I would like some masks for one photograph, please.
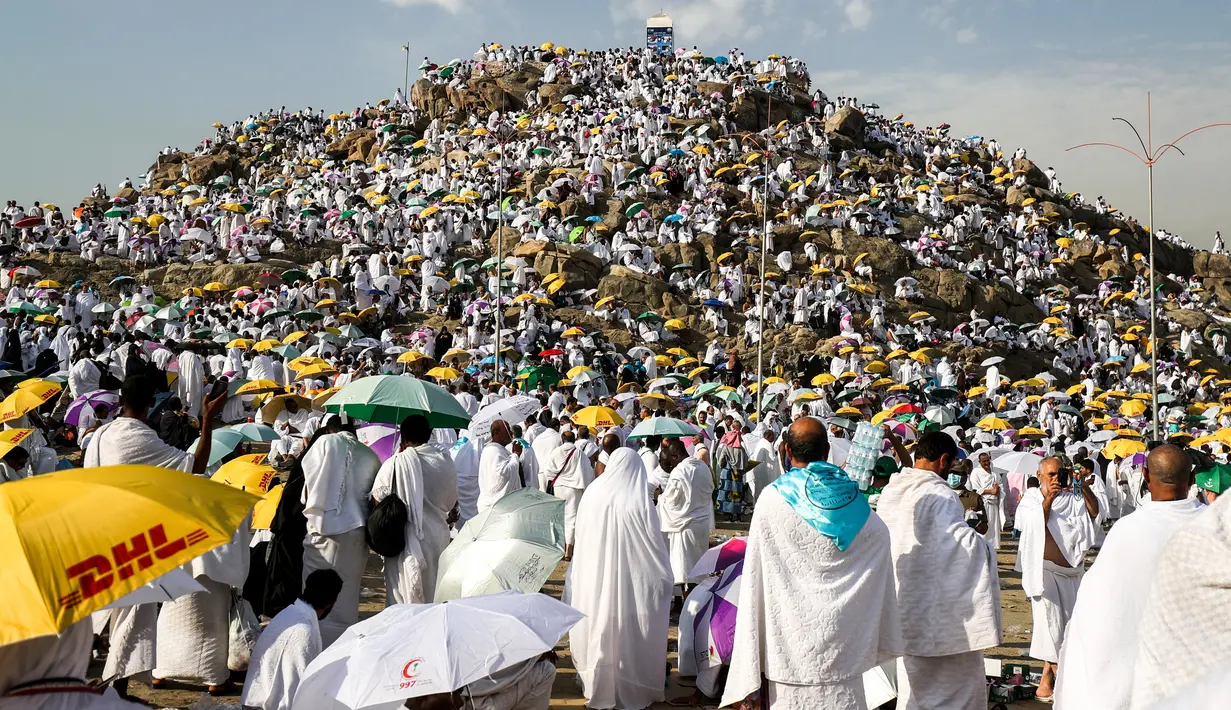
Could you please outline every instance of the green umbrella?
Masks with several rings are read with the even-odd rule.
[[[660,315],[652,311],[648,311],[641,314],[637,316],[636,320],[641,321],[662,321],[663,319]]]
[[[308,280],[309,278],[307,273],[299,269],[289,269],[281,273],[281,277],[284,282],[289,284],[299,280]]]
[[[294,314],[295,317],[301,320],[310,322],[315,321],[323,320],[324,315],[317,311],[313,310],[302,310]]]
[[[526,374],[525,386],[527,390],[533,390],[541,384],[546,386],[550,386],[560,381],[564,377],[554,367],[543,365],[525,369],[519,372],[519,376]]]
[[[128,214],[127,210],[119,207],[113,207],[103,214],[104,218],[122,218],[127,216]]]
[[[545,147],[539,147],[534,149],[534,154],[542,156],[551,155],[555,153],[552,149]]]
[[[1056,408],[1057,413],[1064,413],[1073,415],[1080,416],[1081,412],[1076,408],[1070,405],[1061,405]]]
[[[292,345],[289,344],[274,348],[270,351],[281,355],[286,360],[291,360],[301,356],[303,353]]]
[[[463,269],[467,269],[477,262],[473,259],[468,257],[464,257],[455,261],[452,266],[453,269],[457,269],[460,265]]]
[[[343,413],[360,420],[376,423],[400,424],[410,414],[424,414],[434,428],[466,428],[471,417],[448,391],[436,385],[408,376],[377,375],[362,378],[345,386],[326,403],[325,410],[331,413]]]
[[[233,429],[217,429],[212,432],[210,454],[207,465],[211,467],[218,465],[225,457],[229,455],[241,444],[249,440],[241,431]],[[200,441],[199,437],[191,446],[189,450],[195,451]]]
[[[625,216],[631,218],[640,212],[646,209],[645,203],[641,202],[637,202],[629,206],[625,211]]]
[[[700,433],[696,427],[681,420],[663,416],[658,416],[640,422],[629,435],[628,439],[635,439],[653,436],[661,436],[667,438],[676,438],[696,436]]]
[[[357,214],[357,210],[349,209],[341,213],[340,219],[348,219],[356,214]]]
[[[291,314],[291,312],[286,310],[273,310],[265,313],[260,319],[260,323],[268,323],[280,318]]]
[[[741,404],[744,402],[744,398],[738,392],[731,390],[723,390],[714,392],[711,396],[728,402]]]
[[[495,267],[499,265],[501,261],[499,257],[491,257],[482,263],[482,268],[486,269]]]
[[[569,242],[575,242],[585,231],[585,226],[579,226],[572,229],[569,235]]]
[[[645,167],[641,166],[642,167],[636,167],[631,171],[630,171],[626,177],[631,180],[634,180],[644,174],[646,171]]]
[[[717,382],[707,382],[697,387],[693,394],[694,397],[699,398],[704,396],[719,389],[722,385]]]

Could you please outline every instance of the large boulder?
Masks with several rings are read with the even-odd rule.
[[[577,95],[581,93],[581,89],[578,85],[563,83],[542,84],[538,89],[541,104],[550,105],[561,103],[567,95]]]
[[[839,109],[825,122],[825,132],[829,135],[843,135],[859,144],[862,144],[866,125],[866,119],[863,113],[852,107],[847,106]]]
[[[1179,324],[1185,328],[1190,329],[1203,330],[1211,321],[1210,315],[1200,310],[1173,307],[1170,309],[1164,310],[1163,315],[1168,319]]]
[[[239,161],[230,151],[223,151],[204,155],[193,158],[188,161],[189,171],[189,181],[195,185],[207,185],[223,175],[230,174],[234,177],[239,177],[233,174],[239,169]]]
[[[325,152],[333,160],[359,161],[366,162],[375,155],[376,135],[375,130],[364,128],[352,131],[336,142],[328,146]]]
[[[726,83],[701,81],[696,84],[697,93],[701,96],[708,98],[716,94],[720,94],[723,100],[729,101],[732,96],[732,86]]]
[[[494,230],[489,240],[488,249],[491,255],[496,256],[506,257],[513,254],[515,250],[521,246],[521,232],[515,228],[506,225],[503,229],[503,237],[502,241],[497,238],[497,230]],[[551,272],[544,272],[544,274]]]
[[[440,118],[448,115],[452,108],[447,87],[441,84],[436,84],[426,79],[420,79],[412,85],[410,98],[413,106],[431,118]]]
[[[669,294],[670,288],[666,282],[644,273],[637,272],[622,266],[617,265],[611,267],[608,273],[602,277],[598,285],[598,298],[613,297],[623,303],[631,305],[636,308],[661,312],[664,308],[664,298]]]
[[[914,273],[918,283],[918,290],[943,304],[948,311],[956,313],[966,313],[972,308],[975,299],[974,284],[970,278],[960,271],[948,269],[924,269]]]
[[[1207,251],[1197,251],[1193,257],[1193,268],[1196,275],[1201,278],[1231,278],[1231,255],[1217,254]]]
[[[553,273],[561,273],[569,290],[590,289],[598,287],[603,269],[603,263],[588,251],[570,244],[535,240],[518,245],[512,252],[513,256],[523,258],[531,262],[536,272],[541,276]]]
[[[522,64],[516,71],[506,73],[495,78],[498,87],[524,104],[526,93],[537,85],[543,76],[542,69],[532,63]]]
[[[1031,185],[1045,190],[1050,188],[1050,182],[1042,171],[1032,161],[1023,158],[1013,161],[1013,169],[1015,173],[1024,171],[1027,182]]]
[[[861,253],[868,253],[863,261],[872,267],[876,276],[896,276],[905,272],[910,262],[909,252],[898,244],[887,239],[858,235],[849,229],[835,229],[830,232],[834,248],[844,253],[847,257],[847,263],[851,264]]]

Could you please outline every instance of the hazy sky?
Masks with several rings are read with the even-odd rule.
[[[482,41],[600,47],[644,43],[644,18],[662,9],[675,19],[677,43],[717,54],[737,45],[756,58],[775,51],[806,59],[814,79],[829,95],[854,95],[924,124],[952,123],[954,132],[996,137],[1007,147],[1024,146],[1039,165],[1056,167],[1067,190],[1106,198],[1145,222],[1147,174],[1135,159],[1114,149],[1063,150],[1086,141],[1136,142],[1130,130],[1110,117],[1124,115],[1145,131],[1145,92],[1154,91],[1154,143],[1163,144],[1197,125],[1231,120],[1231,5],[1215,0],[716,0],[332,0],[217,0],[203,4],[170,0],[6,2],[0,12],[0,198],[74,205],[94,183],[142,174],[167,144],[187,149],[210,132],[209,125],[277,105],[345,110],[392,94],[404,79],[403,43],[411,43],[412,70],[425,55],[437,61],[470,56]],[[1171,152],[1156,168],[1156,223],[1207,247],[1215,229],[1231,228],[1231,128],[1215,128],[1181,142],[1188,155]]]

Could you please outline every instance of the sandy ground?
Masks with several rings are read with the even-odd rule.
[[[1031,663],[1035,670],[1040,670],[1041,663],[1027,659],[1032,621],[1030,606],[1021,589],[1019,574],[1013,571],[1016,546],[1014,541],[1007,539],[999,555],[999,571],[1002,594],[1004,641],[1002,645],[988,652],[986,657]],[[557,647],[560,659],[550,708],[582,708],[585,702],[572,665],[566,637]],[[140,683],[133,682],[130,689],[135,697],[155,708],[185,708],[202,700],[202,688],[174,688],[155,691]],[[360,617],[366,618],[383,610],[384,590],[380,559],[374,555],[369,562],[364,579],[365,595],[361,602]],[[544,592],[558,598],[562,595],[567,564],[562,562],[544,587]],[[670,699],[690,695],[694,688],[681,684],[675,672],[670,675],[666,698]],[[203,701],[234,705],[238,703],[243,680],[241,675],[236,675],[234,691],[225,696]],[[721,524],[716,536],[733,536],[746,533],[747,525]],[[668,660],[676,667],[676,628],[677,616],[673,614]],[[1014,709],[1042,708],[1050,706],[1033,701],[1022,701],[1010,705]],[[101,671],[101,662],[90,667],[93,675]],[[666,703],[652,705],[655,710],[669,708]],[[717,703],[700,706],[716,709]]]

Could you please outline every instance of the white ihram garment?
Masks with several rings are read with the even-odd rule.
[[[972,654],[980,656],[982,650],[1001,643],[1001,607],[995,555],[987,541],[965,522],[964,511],[955,492],[934,472],[907,467],[893,477],[882,492],[876,510],[888,526],[892,543],[898,606],[901,619],[904,656],[898,663],[899,708],[906,710],[936,708],[985,708],[987,692],[981,663],[975,665]]]
[[[564,528],[566,546],[574,544],[575,529],[577,512],[584,490],[594,479],[594,471],[589,460],[575,443],[563,443],[554,450],[548,458],[540,476],[549,482],[553,482],[553,491],[555,496],[565,501]]]
[[[266,710],[290,710],[296,689],[307,667],[323,649],[317,611],[304,600],[297,600],[273,618],[261,633],[253,650],[243,689],[241,705]]]
[[[43,636],[0,647],[0,710],[141,710],[142,705],[121,700],[117,697],[98,693],[86,685],[87,668],[91,659],[92,629],[88,619],[74,624],[56,636]],[[47,692],[40,692],[39,685],[46,683]],[[22,692],[13,690],[18,685],[26,687]]]
[[[1061,650],[1055,693],[1055,707],[1073,710],[1097,707],[1113,710],[1127,710],[1130,706],[1139,629],[1152,581],[1165,546],[1175,533],[1205,510],[1205,506],[1194,498],[1175,501],[1146,503],[1134,513],[1120,520],[1108,534],[1096,560],[1083,578]]]
[[[671,472],[658,501],[658,512],[663,532],[667,535],[672,573],[675,584],[684,584],[692,581],[690,574],[700,557],[709,549],[709,538],[714,526],[713,513],[713,479],[709,467],[696,458],[689,457],[677,465]]]
[[[603,475],[595,481],[580,504],[575,557],[567,572],[563,600],[586,615],[570,632],[570,650],[590,708],[600,709],[639,710],[664,698],[672,578],[665,541],[659,531],[659,521],[646,484],[644,467],[634,451],[622,447],[612,454]]]
[[[741,583],[733,652],[722,705],[734,705],[760,689],[765,692],[772,709],[860,709],[866,707],[862,676],[866,671],[902,652],[899,618],[894,592],[889,532],[877,514],[873,512],[845,551],[839,551],[834,541],[814,530],[771,486],[761,491],[750,528]],[[763,677],[769,682],[768,688],[760,688]]]

